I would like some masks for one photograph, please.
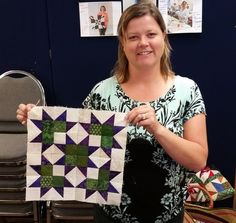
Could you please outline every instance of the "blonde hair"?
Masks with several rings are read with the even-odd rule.
[[[119,83],[123,83],[127,81],[129,78],[128,61],[123,49],[122,43],[125,37],[125,33],[127,29],[128,24],[132,19],[140,17],[147,15],[149,15],[153,17],[160,27],[163,33],[167,32],[166,31],[166,27],[162,16],[160,12],[156,6],[152,3],[147,3],[143,2],[145,3],[139,3],[132,5],[125,10],[121,16],[121,17],[118,24],[118,28],[117,30],[119,43],[118,48],[118,58],[114,67],[112,71],[112,74],[116,75],[117,78]],[[169,76],[175,74],[172,70],[171,62],[170,61],[170,57],[171,47],[167,36],[165,36],[164,42],[165,40],[164,50],[163,54],[161,58],[160,65],[161,72],[165,79]]]

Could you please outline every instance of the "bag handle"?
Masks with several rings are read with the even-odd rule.
[[[187,190],[189,194],[191,194],[191,190],[195,189],[193,188],[197,188],[202,191],[203,191],[204,195],[206,195],[208,197],[209,201],[208,207],[206,208],[213,208],[214,204],[214,202],[209,192],[204,188],[199,185],[195,184],[191,184],[190,186],[189,184]],[[184,202],[187,204],[185,205],[194,206],[199,206],[201,205],[197,205],[189,202]]]

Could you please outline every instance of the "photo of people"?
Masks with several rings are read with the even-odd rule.
[[[198,33],[202,31],[202,0],[163,0],[158,2],[158,6],[161,12],[166,24],[168,33]]]
[[[192,26],[192,1],[181,0],[181,1],[176,0],[172,2],[173,3],[169,5],[168,11],[168,15],[169,15],[179,20],[179,21],[189,25]]]
[[[80,21],[80,29],[81,35],[82,37],[97,36],[112,36],[117,35],[116,32],[118,21],[120,17],[121,13],[121,2],[115,2],[108,1],[104,2],[83,2],[79,3]]]
[[[105,35],[106,31],[106,30],[108,26],[109,17],[107,11],[106,12],[106,8],[103,4],[101,7],[100,5],[100,10],[97,15],[98,26],[99,34],[101,35]]]

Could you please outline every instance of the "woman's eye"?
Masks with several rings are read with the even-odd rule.
[[[154,37],[158,34],[154,33],[150,33],[149,32],[148,37]]]
[[[131,40],[136,40],[137,38],[137,36],[129,36],[128,39]]]

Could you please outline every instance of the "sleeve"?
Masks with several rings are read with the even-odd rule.
[[[203,113],[206,114],[206,110],[203,98],[200,90],[198,86],[194,81],[191,87],[190,87],[185,106],[184,119],[183,118],[184,122],[185,122],[190,119],[196,115]]]

